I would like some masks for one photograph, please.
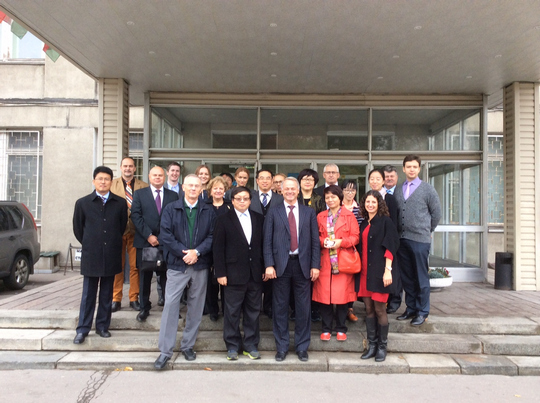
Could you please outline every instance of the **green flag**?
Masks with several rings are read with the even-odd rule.
[[[11,27],[11,32],[15,35],[20,39],[22,39],[26,34],[28,32],[27,29],[22,26],[14,20],[12,20]]]
[[[43,50],[47,55],[53,62],[56,62],[60,55],[60,54],[53,49],[48,46],[50,45],[45,44],[43,48]]]

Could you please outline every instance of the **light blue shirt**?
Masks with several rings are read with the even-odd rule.
[[[173,191],[177,193],[178,194],[179,194],[180,188],[180,184],[178,183],[174,186],[169,183],[167,183],[167,185],[168,189]]]
[[[109,197],[110,197],[110,192],[109,192],[105,195],[103,195],[99,194],[96,190],[96,195],[102,199],[105,199],[104,203],[106,203],[107,202]]]

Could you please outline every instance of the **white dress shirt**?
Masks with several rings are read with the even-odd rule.
[[[252,229],[251,218],[249,213],[249,209],[242,213],[235,209],[235,211],[237,215],[241,225],[248,244],[251,244],[252,233]]]

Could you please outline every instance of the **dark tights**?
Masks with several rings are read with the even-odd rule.
[[[366,312],[366,316],[369,318],[377,317],[378,324],[382,326],[388,325],[388,319],[386,311],[386,303],[372,300],[370,297],[362,297],[365,304]]]

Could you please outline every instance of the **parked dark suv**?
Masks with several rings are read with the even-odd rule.
[[[7,201],[0,201],[0,275],[6,287],[10,289],[21,289],[27,284],[29,275],[34,273],[34,264],[39,260],[40,250],[40,244],[38,243],[37,228],[32,215],[23,203]]]

